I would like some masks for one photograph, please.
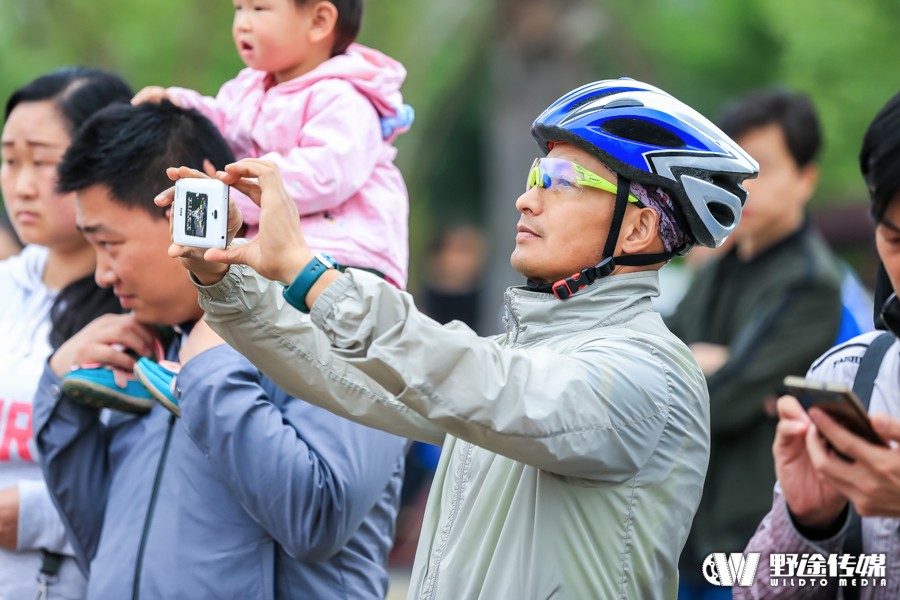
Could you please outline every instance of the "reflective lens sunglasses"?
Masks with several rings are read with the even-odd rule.
[[[536,186],[541,190],[576,195],[581,193],[585,186],[609,192],[616,195],[618,185],[570,161],[557,158],[536,158],[529,171],[526,187],[526,192]],[[629,193],[628,202],[640,204],[639,200],[633,195]]]

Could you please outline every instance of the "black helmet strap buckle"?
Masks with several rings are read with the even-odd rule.
[[[599,264],[584,269],[578,273],[549,285],[529,286],[539,291],[552,292],[559,300],[565,300],[581,289],[592,284],[597,280],[611,275],[616,266],[646,266],[664,262],[673,257],[673,253],[662,253],[643,255],[629,255],[614,257],[615,248],[628,203],[628,198],[630,190],[630,181],[623,177],[619,176],[614,210],[603,252],[603,258]]]

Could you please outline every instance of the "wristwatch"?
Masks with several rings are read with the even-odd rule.
[[[309,313],[310,309],[306,304],[306,296],[317,280],[329,269],[338,269],[339,265],[334,258],[325,253],[316,253],[311,261],[307,263],[291,284],[284,289],[283,295],[287,303],[303,313]]]

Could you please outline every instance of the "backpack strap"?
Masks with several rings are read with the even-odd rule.
[[[887,351],[893,344],[896,338],[891,332],[882,332],[869,345],[861,358],[858,370],[853,382],[852,388],[867,412],[871,401],[871,396],[880,366]]]
[[[883,332],[872,341],[861,358],[858,370],[854,379],[852,389],[868,413],[875,382],[885,355],[897,338],[890,332]],[[862,527],[861,518],[851,503],[849,507],[849,522],[843,547],[843,552],[848,554],[859,555],[863,553],[862,538]],[[859,596],[859,588],[855,586],[848,586],[843,589],[845,600],[856,600]]]

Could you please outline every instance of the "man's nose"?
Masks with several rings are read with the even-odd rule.
[[[532,214],[538,214],[542,209],[542,201],[539,194],[539,188],[533,187],[519,196],[515,204],[517,210],[522,213],[528,212]]]
[[[117,280],[115,273],[107,259],[104,259],[98,256],[97,261],[97,265],[95,271],[95,280],[98,286],[104,288],[110,288],[114,286]]]

